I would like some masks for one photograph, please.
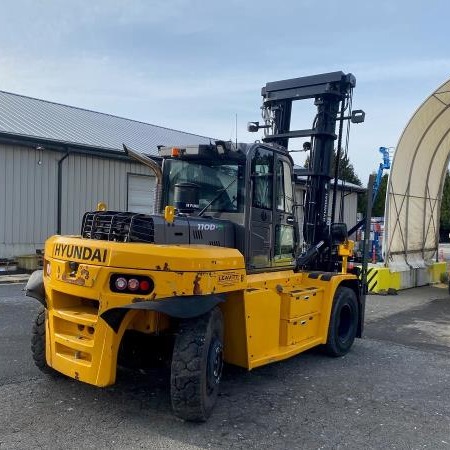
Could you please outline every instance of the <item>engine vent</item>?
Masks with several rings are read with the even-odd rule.
[[[96,211],[94,212],[87,212],[83,217],[81,233],[82,238],[122,242],[139,242],[154,243],[154,222],[152,217],[144,214],[139,214],[128,212],[104,211]]]
[[[201,240],[203,239],[203,235],[201,230],[193,230],[193,238],[196,239]]]
[[[220,241],[211,241],[210,240],[209,245],[214,246],[221,246],[221,245]]]

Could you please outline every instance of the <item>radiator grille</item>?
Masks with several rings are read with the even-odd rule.
[[[105,211],[85,212],[82,223],[81,234],[83,238],[121,242],[139,242],[154,243],[154,222],[152,217],[144,214],[139,214],[128,212]]]

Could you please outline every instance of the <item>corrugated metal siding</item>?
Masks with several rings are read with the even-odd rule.
[[[41,247],[47,236],[55,232],[56,228],[56,215],[57,193],[56,179],[58,154],[53,152],[32,150],[22,146],[0,144],[0,257],[8,257],[18,253],[13,249],[18,245],[22,252],[34,251],[35,247]]]
[[[357,193],[355,192],[345,193],[344,201],[343,222],[347,224],[348,229],[352,228],[357,222]],[[340,210],[341,194],[339,190],[337,193],[337,201],[336,206],[335,221],[338,222],[339,220]],[[330,192],[329,215],[331,219],[331,208],[333,196],[332,192]]]
[[[153,175],[151,169],[138,163],[127,162],[97,158],[84,155],[72,154],[63,162],[62,205],[62,213],[61,230],[62,234],[80,234],[82,216],[86,211],[95,210],[98,202],[103,200],[107,205],[108,209],[125,211],[127,207],[127,173],[147,175]]]
[[[0,257],[9,257],[33,253],[38,248],[43,248],[46,238],[56,233],[57,223],[57,174],[58,160],[65,154],[0,143]],[[98,201],[105,201],[110,209],[127,210],[127,173],[153,175],[151,169],[138,163],[97,158],[83,155],[71,154],[63,161],[62,206],[61,232],[65,234],[80,234],[82,216],[86,211],[95,209]]]
[[[348,230],[357,224],[357,192],[348,193],[347,191],[344,198],[344,209],[343,220],[347,225]],[[295,190],[296,204],[303,204],[304,194],[307,188],[303,185],[296,185]],[[300,230],[300,237],[303,241],[303,236],[302,232],[303,228],[304,212],[303,207],[296,208],[296,212]],[[340,207],[340,201],[341,197],[340,192],[338,189],[336,212],[336,221],[339,221]],[[331,190],[330,195],[329,209],[328,211],[329,217],[331,220],[331,209],[333,194]]]
[[[345,202],[344,221],[347,225],[348,229],[352,228],[357,222],[357,215],[358,197],[357,193],[351,193],[346,197]]]

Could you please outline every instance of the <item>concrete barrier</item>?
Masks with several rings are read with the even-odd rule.
[[[369,264],[367,275],[368,290],[372,293],[383,294],[398,290],[427,285],[440,282],[441,274],[447,272],[447,266],[446,262],[436,262],[425,268],[412,269],[405,271],[392,272],[389,268],[381,265]]]

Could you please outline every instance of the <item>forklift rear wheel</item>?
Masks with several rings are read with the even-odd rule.
[[[58,373],[47,364],[45,355],[46,349],[45,317],[46,311],[44,307],[41,307],[34,322],[32,330],[32,334],[31,347],[34,362],[40,371],[48,375],[55,375]]]
[[[331,356],[337,357],[345,355],[350,349],[354,341],[357,332],[359,316],[357,298],[355,293],[352,289],[345,287],[339,287],[336,291],[334,298],[329,327],[328,337],[325,349],[326,353]]]
[[[171,397],[172,405],[175,415],[185,420],[200,422],[206,421],[210,415],[217,400],[219,385],[222,373],[223,363],[223,317],[220,309],[216,307],[207,313],[199,317],[181,321],[175,341],[171,369]]]

